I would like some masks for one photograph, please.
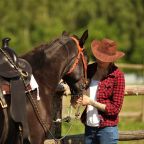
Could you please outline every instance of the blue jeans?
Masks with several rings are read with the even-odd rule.
[[[118,128],[117,126],[109,127],[99,128],[95,127],[85,126],[85,144],[117,144],[118,142]]]

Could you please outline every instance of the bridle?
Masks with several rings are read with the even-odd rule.
[[[75,69],[81,59],[82,59],[82,61],[84,69],[83,74],[84,72],[84,77],[83,77],[78,81],[81,82],[80,85],[80,91],[81,93],[74,95],[70,95],[73,96],[78,96],[80,97],[84,94],[82,94],[85,89],[87,85],[87,62],[86,60],[83,52],[84,48],[80,46],[78,39],[77,39],[73,36],[71,37],[70,37],[76,44],[77,50],[78,48],[78,53],[76,57],[75,56],[75,60],[74,62],[66,74],[66,75],[70,75]],[[76,118],[78,118],[80,114],[79,111],[80,105],[79,107],[78,105],[77,110],[75,114]],[[69,52],[68,47],[66,47],[66,48],[69,54]]]
[[[79,42],[75,37],[71,37],[75,42],[77,46],[78,50],[78,54],[75,60],[75,61],[72,66],[69,70],[67,74],[68,74],[72,73],[78,64],[80,60],[81,57],[82,59],[82,60],[84,68],[84,78],[83,78],[80,80],[81,82],[80,86],[81,84],[81,91],[84,92],[82,91],[86,88],[87,84],[87,61],[86,61],[83,53],[83,49],[84,48],[80,47]],[[77,111],[76,109],[75,117],[78,118],[80,114],[79,112],[80,106],[77,106]],[[81,94],[76,95],[78,96],[82,96],[82,92]]]
[[[72,66],[67,73],[67,75],[73,72],[78,63],[81,57],[82,59],[82,60],[84,68],[84,76],[86,79],[87,75],[86,73],[87,69],[87,63],[84,56],[83,52],[83,48],[81,47],[80,46],[78,41],[75,37],[71,37],[75,42],[77,46],[78,50],[78,54],[75,60],[75,61]]]
[[[86,87],[87,83],[87,62],[84,55],[83,50],[84,50],[83,47],[82,48],[79,44],[79,42],[75,37],[71,37],[72,41],[73,39],[76,44],[77,50],[78,48],[78,53],[73,64],[69,70],[66,75],[68,75],[72,73],[78,64],[81,58],[82,60],[82,61],[84,69],[83,74],[84,72],[84,77],[82,77],[79,81],[81,82],[80,87],[82,88],[80,88],[82,92]],[[82,94],[79,94],[76,96],[80,95]]]

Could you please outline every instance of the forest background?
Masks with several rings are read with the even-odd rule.
[[[6,37],[10,37],[11,39],[10,47],[14,48],[14,49],[18,54],[22,54],[32,49],[38,45],[44,42],[48,43],[55,38],[61,35],[62,31],[65,30],[71,34],[75,34],[80,36],[84,30],[88,29],[89,35],[86,45],[87,51],[91,58],[90,45],[91,41],[94,39],[110,38],[118,42],[118,48],[126,53],[126,56],[121,60],[122,62],[140,64],[144,63],[144,54],[143,50],[144,44],[144,1],[142,0],[83,0],[0,0],[0,39]]]

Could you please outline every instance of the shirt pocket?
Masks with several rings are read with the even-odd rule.
[[[109,81],[110,82],[105,82],[104,85],[104,91],[105,97],[109,98],[110,97],[112,96],[113,92],[113,83]]]

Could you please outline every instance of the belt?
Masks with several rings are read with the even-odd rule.
[[[10,85],[8,84],[3,84],[0,86],[2,91],[3,95],[11,94],[11,92]],[[25,90],[26,94],[27,92],[32,90],[31,86],[30,85],[29,83],[26,88],[26,92]]]

